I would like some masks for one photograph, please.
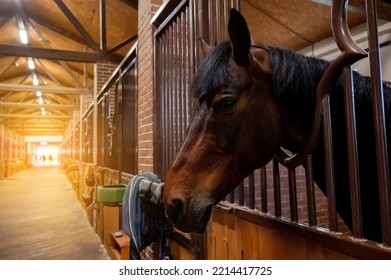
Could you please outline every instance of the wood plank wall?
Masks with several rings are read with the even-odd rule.
[[[351,258],[338,252],[330,250],[314,242],[268,227],[261,226],[238,218],[232,214],[216,209],[213,214],[213,220],[207,232],[207,259],[215,259],[219,260],[226,259],[243,259],[247,260],[262,259],[284,260],[289,259],[295,259],[299,260],[306,259],[335,259],[339,260]]]

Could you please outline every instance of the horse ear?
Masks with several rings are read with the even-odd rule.
[[[230,15],[228,26],[228,31],[233,51],[233,56],[236,63],[243,66],[249,64],[249,52],[251,41],[250,33],[245,18],[236,10],[231,8]]]
[[[204,40],[200,37],[199,36],[199,40],[201,44],[201,49],[204,56],[208,54],[211,51],[212,47],[213,46],[211,46]]]

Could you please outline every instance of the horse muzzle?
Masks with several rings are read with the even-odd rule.
[[[165,206],[166,214],[175,227],[179,230],[185,232],[190,232],[201,233],[205,231],[211,219],[214,204],[213,202],[209,202],[198,207],[192,207],[183,199],[176,198],[166,202]]]

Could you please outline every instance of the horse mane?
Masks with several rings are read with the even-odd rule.
[[[291,50],[270,46],[256,45],[251,47],[266,49],[270,54],[270,60],[273,71],[271,82],[274,97],[294,116],[298,117],[297,123],[301,125],[303,129],[309,128],[313,113],[316,90],[319,83],[330,62],[322,59],[301,55]],[[233,73],[229,63],[232,53],[232,49],[230,41],[225,41],[213,48],[202,61],[195,76],[191,89],[194,100],[193,109],[196,113],[201,103],[206,99],[208,103],[213,98],[212,94],[233,81],[239,86],[244,86],[245,81],[239,81],[233,77]],[[355,98],[356,102],[371,102],[371,83],[369,77],[364,77],[354,70],[353,74],[354,78]],[[385,95],[386,112],[391,113],[388,109],[391,103],[391,88],[385,83],[383,83],[384,97]],[[343,82],[341,76],[330,93],[333,95],[343,95]]]
[[[265,46],[256,46],[269,51],[273,75],[271,81],[274,96],[293,115],[299,118],[298,122],[304,130],[309,127],[313,114],[316,90],[320,81],[330,62],[317,58],[305,56],[294,52],[288,49],[282,49],[277,47]],[[355,100],[356,104],[361,103],[372,105],[372,94],[371,81],[370,77],[363,76],[357,72],[353,70],[353,77]],[[389,118],[391,114],[391,110],[389,108],[391,104],[391,89],[387,84],[387,82],[383,82],[383,86],[386,116]],[[332,97],[343,97],[343,80],[341,76],[337,81],[330,93]]]
[[[198,108],[206,97],[208,102],[212,98],[211,94],[222,88],[224,86],[228,84],[233,77],[231,70],[229,66],[229,58],[231,57],[232,51],[231,45],[229,41],[227,41],[220,44],[216,45],[206,56],[202,61],[194,78],[191,89],[194,98],[193,111],[197,112]]]

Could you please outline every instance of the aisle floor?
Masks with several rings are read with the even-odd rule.
[[[64,173],[59,167],[53,166],[29,168],[0,181],[0,259],[19,260],[106,260],[110,257],[100,239],[91,226],[84,211]]]

